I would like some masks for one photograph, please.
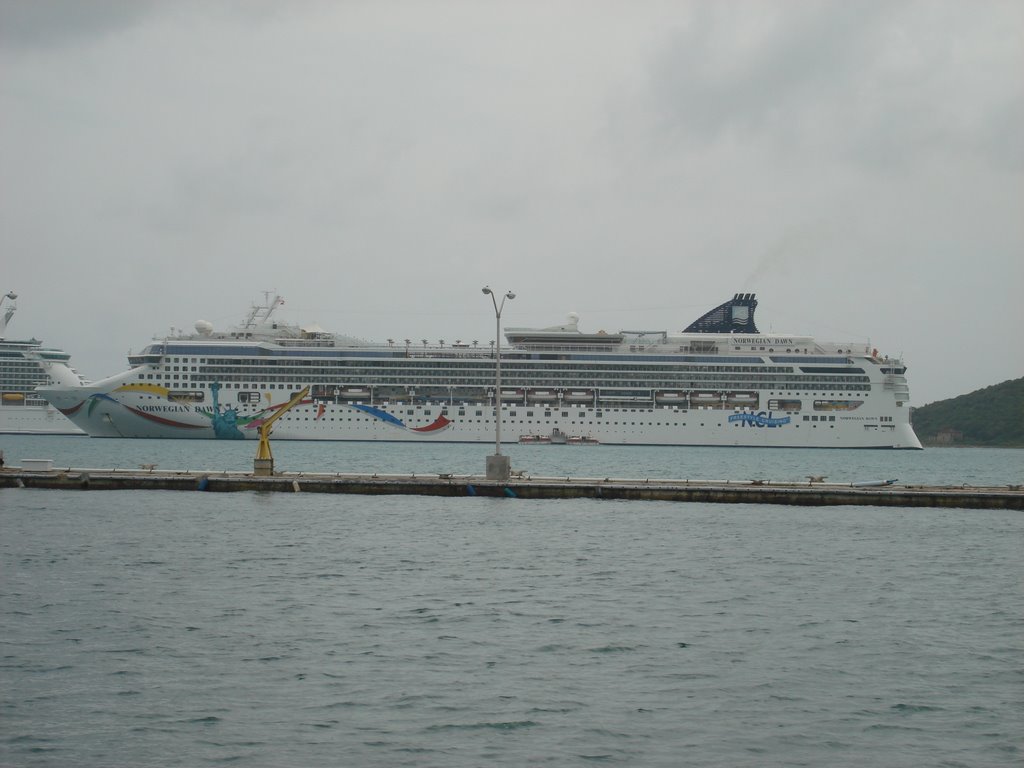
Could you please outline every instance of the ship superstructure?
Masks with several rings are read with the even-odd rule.
[[[18,297],[13,291],[0,296],[0,433],[53,434],[82,434],[81,430],[73,424],[36,392],[36,386],[60,384],[76,387],[84,384],[81,378],[70,366],[70,355],[60,350],[46,347],[38,340],[13,340],[7,338],[7,328],[17,309],[15,301]]]
[[[510,444],[523,435],[558,433],[604,444],[702,445],[873,448],[921,448],[910,424],[906,365],[863,344],[824,344],[811,337],[759,332],[754,319],[757,302],[753,294],[738,294],[678,332],[631,330],[583,333],[575,315],[562,325],[539,328],[507,328],[501,354],[502,390],[495,391],[495,347],[459,341],[449,345],[409,339],[375,344],[275,320],[279,297],[254,307],[244,323],[221,333],[205,322],[196,323],[196,333],[161,339],[130,358],[131,370],[86,387],[48,386],[39,392],[92,436],[256,439],[258,425],[305,385],[311,387],[309,398],[276,423],[275,439],[493,442],[498,403],[503,437]]]

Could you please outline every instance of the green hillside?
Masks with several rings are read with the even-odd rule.
[[[912,416],[913,428],[924,445],[956,445],[1006,447],[1024,447],[1024,378],[1011,380],[951,399],[935,402],[913,410]]]

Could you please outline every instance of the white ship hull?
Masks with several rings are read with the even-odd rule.
[[[82,435],[85,433],[65,417],[53,406],[49,405],[43,407],[33,406],[8,406],[0,407],[0,433],[7,434],[13,433],[24,434]]]
[[[835,421],[815,420],[830,417],[808,411],[778,412],[763,410],[665,406],[629,408],[600,408],[571,404],[559,406],[502,405],[502,442],[517,443],[521,435],[549,434],[556,429],[570,436],[589,437],[605,445],[650,445],[917,449],[921,446],[908,421],[897,423],[865,406],[850,414],[831,414]],[[201,439],[256,439],[260,419],[273,411],[272,407],[258,407],[228,402],[220,405],[216,416],[210,407],[170,401],[152,388],[140,392],[135,386],[108,380],[95,387],[62,392],[46,392],[46,396],[94,437]],[[437,442],[493,443],[495,438],[494,407],[486,404],[432,403],[417,405],[405,403],[340,403],[306,400],[275,422],[274,440]],[[211,403],[213,393],[206,389],[202,402]]]

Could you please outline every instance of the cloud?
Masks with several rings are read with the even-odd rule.
[[[793,157],[812,157],[854,164],[870,163],[881,169],[936,160],[954,144],[966,151],[986,155],[995,166],[1020,162],[1020,144],[1005,127],[1019,124],[1024,96],[1024,80],[1001,76],[1024,68],[1020,39],[1024,32],[1024,8],[1009,3],[983,2],[967,14],[955,3],[914,2],[806,3],[796,12],[784,3],[732,2],[701,4],[675,31],[657,58],[650,77],[649,104],[658,116],[655,126],[660,146],[673,141],[707,143],[760,140]]]
[[[1024,241],[1020,214],[1024,24],[1017,4],[942,2],[574,2],[543,3],[181,1],[4,3],[0,0],[0,182],[0,243],[7,286],[22,294],[17,326],[68,348],[93,377],[114,371],[155,331],[204,317],[221,325],[232,322],[263,289],[279,288],[294,319],[367,338],[491,338],[494,332],[478,290],[484,283],[519,294],[505,311],[511,325],[550,325],[577,309],[583,328],[638,326],[678,329],[740,289],[759,292],[759,320],[796,333],[842,330],[900,344],[921,376],[914,388],[961,390],[932,352],[929,323],[909,323],[897,297],[928,291],[915,313],[958,306],[954,332],[966,336],[979,311],[967,308],[961,289],[988,275],[993,300],[1010,306]],[[1013,366],[1000,355],[970,375],[993,380]]]
[[[807,3],[795,14],[783,5],[751,2],[702,3],[671,38],[660,54],[652,74],[651,97],[659,111],[664,130],[711,142],[731,133],[747,134],[765,132],[783,135],[793,132],[807,115],[846,91],[852,76],[868,57],[872,35],[888,5],[879,3],[841,4]]]
[[[0,46],[19,49],[52,48],[83,42],[93,44],[106,37],[133,26],[152,13],[160,4],[154,0],[0,0]]]

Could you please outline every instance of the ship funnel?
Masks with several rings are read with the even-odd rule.
[[[757,303],[754,293],[736,293],[732,299],[720,305],[689,325],[683,332],[688,333],[744,333],[755,334],[759,333],[754,320],[754,313]]]

